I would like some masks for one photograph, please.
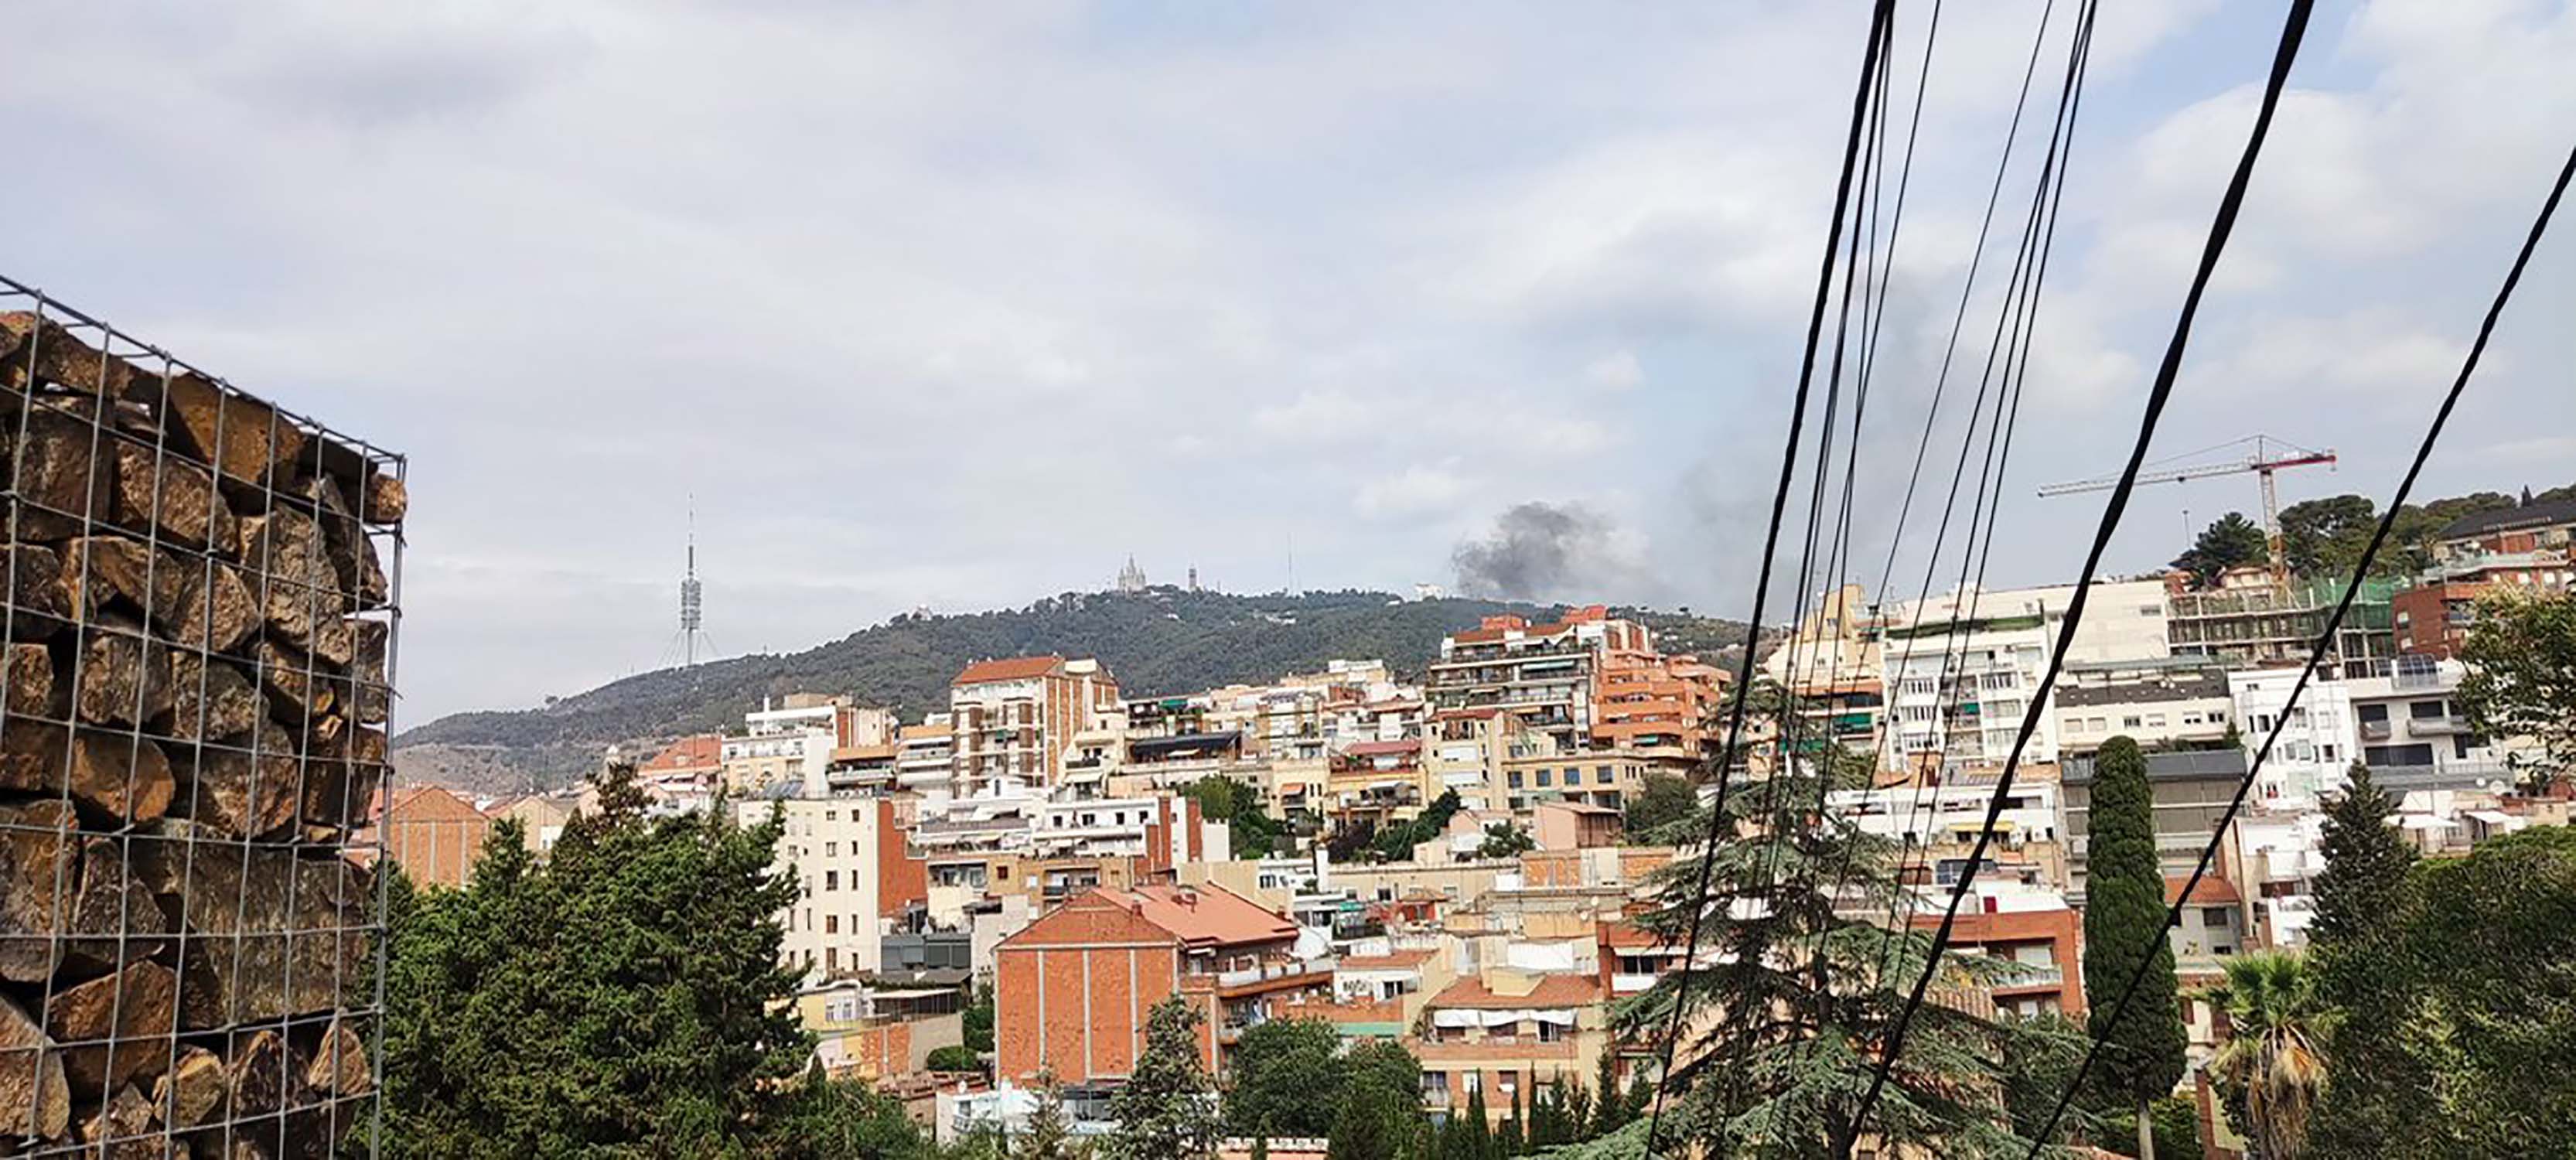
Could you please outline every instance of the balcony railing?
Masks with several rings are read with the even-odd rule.
[[[1329,976],[1335,971],[1337,961],[1331,957],[1272,964],[1217,973],[1216,978],[1218,987],[1228,989],[1266,982],[1312,976],[1317,977]]]
[[[2384,721],[2360,721],[2359,726],[2360,736],[2366,741],[2383,741],[2391,738],[2392,730],[2391,722]]]

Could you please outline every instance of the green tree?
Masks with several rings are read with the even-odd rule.
[[[514,822],[495,825],[469,886],[411,899],[391,934],[387,989],[385,1142],[395,1154],[446,1157],[551,1156],[591,1150],[719,1155],[749,1150],[811,1055],[812,1045],[791,1012],[800,972],[781,966],[778,916],[798,896],[796,882],[774,865],[778,825],[736,826],[723,810],[645,819],[629,765],[600,775],[602,811],[574,816],[542,865],[530,858]]]
[[[2023,968],[1978,955],[1933,954],[1930,932],[1889,929],[1858,915],[1893,913],[1906,895],[1896,876],[1895,842],[1862,831],[1846,816],[1813,808],[1821,793],[1863,783],[1866,767],[1819,745],[1727,795],[1725,820],[1712,828],[1703,814],[1693,829],[1722,835],[1716,846],[1690,852],[1658,873],[1656,906],[1633,920],[1671,946],[1684,943],[1698,914],[1705,962],[1674,970],[1613,1011],[1619,1029],[1638,1042],[1663,1034],[1686,986],[1693,1010],[1719,1013],[1681,1020],[1692,1041],[1674,1048],[1675,1069],[1662,1079],[1664,1106],[1656,1141],[1659,1153],[1796,1157],[1834,1155],[1857,1135],[1859,1106],[1915,978],[1931,970],[1941,990],[1975,989],[2022,975]],[[1947,1155],[1990,1154],[2023,1146],[1995,1107],[2005,1027],[1953,1006],[1927,1002],[1917,1011],[1867,1126],[1882,1152],[1919,1150]],[[1644,1143],[1643,1125],[1634,1124],[1573,1150],[1582,1155],[1633,1155]],[[1703,868],[1711,890],[1698,891]]]
[[[973,1052],[990,1054],[994,1049],[995,1003],[994,992],[990,984],[978,984],[961,1016],[963,1045]]]
[[[1618,1130],[1628,1121],[1627,1107],[1617,1083],[1617,1051],[1604,1049],[1599,1062],[1595,1083],[1599,1096],[1594,1109],[1594,1117],[1584,1134],[1588,1138],[1603,1136]]]
[[[1511,858],[1535,848],[1535,842],[1527,829],[1511,822],[1493,822],[1486,827],[1483,840],[1478,849],[1478,857],[1488,859]]]
[[[2538,827],[2487,841],[2465,858],[2424,863],[2415,870],[2415,905],[2406,938],[2408,956],[2425,966],[2414,979],[2421,1033],[2406,1041],[2432,1082],[2417,1094],[2418,1114],[2446,1138],[2422,1155],[2515,1157],[2568,1154],[2568,1128],[2576,1119],[2576,980],[2576,850],[2576,829]]]
[[[1481,1082],[1470,1093],[1464,1117],[1463,1148],[1450,1154],[1465,1160],[1497,1160],[1489,1110],[1485,1101]]]
[[[936,1072],[965,1072],[982,1070],[981,1060],[973,1050],[962,1045],[944,1045],[930,1051],[925,1060],[925,1069]]]
[[[1328,1134],[1328,1157],[1332,1160],[1396,1160],[1415,1146],[1420,1134],[1420,1066],[1410,1052],[1394,1041],[1373,1041],[1356,1046],[1342,1063],[1347,1076],[1330,1102],[1334,1120]]]
[[[1266,812],[1257,789],[1250,784],[1217,774],[1209,774],[1180,791],[1199,803],[1203,819],[1228,822],[1231,846],[1230,857],[1237,859],[1257,859],[1275,854],[1279,836],[1284,832],[1284,826]]]
[[[2501,590],[2478,601],[2476,619],[2458,653],[2468,670],[2458,689],[2457,702],[2473,732],[2505,748],[2507,758],[2532,794],[2543,793],[2576,762],[2576,595],[2529,593]]]
[[[2198,1112],[2196,1102],[2188,1096],[2168,1096],[2156,1100],[2150,1105],[2148,1121],[2152,1127],[2157,1150],[2155,1160],[2204,1160],[2198,1134]],[[2137,1127],[2138,1113],[2134,1107],[2103,1115],[2099,1122],[2105,1149],[2120,1156],[2138,1156],[2141,1133]]]
[[[2191,547],[2171,562],[2171,567],[2189,573],[2197,587],[2211,587],[2226,569],[2265,563],[2269,557],[2269,543],[2262,529],[2239,512],[2230,512],[2202,530]]]
[[[2349,578],[2352,574],[2379,521],[2372,499],[2351,493],[2301,502],[2281,510],[2278,517],[2287,566],[2300,576]]]
[[[1681,844],[1691,836],[1675,831],[1702,817],[1697,790],[1687,778],[1670,772],[1654,772],[1644,778],[1637,794],[1626,806],[1625,830],[1630,840],[1658,844]]]
[[[1225,1097],[1227,1128],[1236,1136],[1316,1137],[1326,1135],[1334,1126],[1345,1067],[1338,1057],[1339,1036],[1332,1024],[1319,1020],[1271,1020],[1246,1029],[1234,1050],[1230,1090]]]
[[[1149,1012],[1144,1049],[1127,1081],[1112,1098],[1109,1111],[1117,1126],[1103,1143],[1104,1160],[1204,1160],[1212,1155],[1220,1130],[1215,1091],[1200,1052],[1198,1032],[1202,1016],[1175,994],[1156,1004]]]
[[[2154,1156],[2148,1104],[2171,1093],[2183,1075],[2185,1042],[2179,1016],[2172,950],[2165,931],[2166,907],[2163,878],[2156,849],[2152,798],[2144,756],[2132,738],[2115,735],[2096,754],[2090,799],[2090,847],[2087,870],[2083,965],[2085,992],[2091,997],[2089,1031],[2104,1043],[2092,1073],[2095,1089],[2106,1108],[2131,1107],[2138,1110],[2140,1157]],[[2110,1021],[2117,1001],[2133,976],[2140,981],[2120,1021]]]
[[[2317,980],[2302,955],[2270,950],[2228,958],[2223,981],[2206,990],[2205,997],[2227,1020],[2230,1039],[2206,1065],[2229,1116],[2262,1160],[2296,1160],[2306,1154],[2308,1126],[2327,1074],[2323,1046],[2335,1017],[2318,992]]]
[[[907,1158],[928,1156],[929,1146],[898,1100],[878,1092],[864,1081],[828,1079],[817,1061],[768,1113],[755,1153],[764,1160],[842,1160],[853,1157]]]
[[[2344,792],[2329,802],[2320,846],[2325,865],[2315,884],[2315,918],[2310,927],[2310,951],[2318,992],[2328,1006],[2348,1014],[2327,1031],[2327,1081],[2309,1132],[2311,1151],[2318,1156],[2355,1158],[2429,1149],[2430,1143],[2420,1132],[2422,1095],[2431,1082],[2408,1045],[2414,1029],[2413,965],[2403,946],[2407,914],[2413,905],[2410,875],[2417,854],[2392,822],[2398,801],[2375,783],[2366,765],[2354,763]]]
[[[1088,1152],[1072,1139],[1070,1125],[1062,1101],[1061,1087],[1051,1067],[1042,1067],[1034,1078],[1035,1104],[1028,1119],[1026,1130],[1013,1152],[1012,1160],[1080,1160]]]

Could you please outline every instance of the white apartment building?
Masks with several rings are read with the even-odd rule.
[[[2158,658],[2117,662],[2069,662],[2062,671],[2054,697],[2060,744],[2064,753],[2091,753],[2114,736],[2126,736],[2146,747],[2205,746],[2223,743],[2235,714],[2229,676],[2208,658]]]
[[[2453,699],[2466,670],[2461,662],[2412,654],[2346,664],[2344,685],[2350,698],[2362,759],[2376,770],[2427,771],[2446,777],[2508,779],[2509,773],[2493,746],[2471,731]]]
[[[1095,659],[1048,655],[981,661],[968,665],[951,683],[950,719],[957,790],[964,794],[1007,777],[1052,787],[1064,773],[1075,736],[1097,730],[1123,711],[1114,677]]]
[[[1974,842],[1982,828],[1993,793],[1992,785],[1954,784],[1936,786],[1905,785],[1865,790],[1836,791],[1829,796],[1829,808],[1850,820],[1863,833],[1890,838],[1911,849]],[[2052,781],[2018,779],[1999,819],[1992,850],[2018,850],[2032,843],[2054,843],[2060,840],[2059,786]]]
[[[917,792],[946,789],[954,782],[954,743],[950,713],[942,712],[926,714],[921,724],[899,727],[896,737],[896,785],[902,789]]]
[[[2363,754],[2348,685],[2321,669],[2294,706],[2288,696],[2299,678],[2298,667],[2231,670],[2228,680],[2241,740],[2250,761],[2277,723],[2282,730],[2269,758],[2264,761],[2248,799],[2251,805],[2288,809],[2314,807],[2324,795],[2339,791],[2347,783],[2349,764]]]
[[[1230,826],[1222,821],[1202,821],[1194,800],[1165,794],[1161,796],[1055,801],[1038,806],[1029,838],[1030,852],[1038,858],[1083,857],[1141,857],[1158,867],[1225,857],[1230,849]]]
[[[745,734],[721,742],[722,779],[728,788],[741,793],[766,793],[783,786],[797,796],[822,797],[828,793],[828,773],[837,748],[890,743],[895,729],[894,717],[886,710],[852,706],[847,698],[797,694],[775,704],[765,697],[762,709],[745,714]]]
[[[1930,755],[1973,766],[1999,765],[2008,758],[2075,591],[2073,586],[1986,591],[1968,584],[1957,591],[1898,606],[1882,635],[1883,682],[1889,700],[1888,729],[1896,755],[1918,759]],[[2068,663],[2114,664],[2167,657],[2164,590],[2161,581],[2097,582],[2088,601],[2086,616],[2068,650]],[[2044,705],[2023,762],[2055,763],[2061,745],[2055,708]]]
[[[809,983],[879,970],[882,934],[880,852],[890,829],[899,829],[894,802],[886,799],[781,797],[737,801],[737,820],[748,826],[765,822],[775,808],[783,815],[784,831],[776,849],[777,864],[793,873],[800,895],[783,916],[782,961],[805,968]]]

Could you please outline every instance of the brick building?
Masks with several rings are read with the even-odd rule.
[[[470,879],[472,867],[484,844],[493,821],[469,801],[439,786],[417,786],[396,790],[379,813],[386,856],[404,869],[417,884],[461,887]]]
[[[1210,1069],[1221,1070],[1227,1048],[1246,1026],[1277,1016],[1291,1002],[1330,998],[1334,984],[1333,959],[1298,957],[1299,928],[1288,919],[1220,886],[1095,889],[1072,899],[995,947],[997,1076],[1025,1083],[1047,1064],[1068,1085],[1125,1079],[1142,1047],[1149,1012],[1158,1002],[1177,993],[1201,1012],[1200,1046]]]
[[[1097,660],[1045,655],[981,661],[969,665],[952,680],[950,716],[955,781],[961,794],[1007,777],[1052,788],[1062,776],[1074,737],[1124,718],[1115,678]]]

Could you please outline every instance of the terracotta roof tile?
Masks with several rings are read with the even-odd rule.
[[[2223,878],[2212,876],[2204,876],[2193,891],[2190,900],[2193,904],[2211,906],[2236,904],[2241,902],[2241,896],[2231,882]],[[2168,906],[2179,900],[2182,888],[2189,878],[2186,874],[2165,877],[2165,895]]]
[[[1059,671],[1065,663],[1065,658],[1059,655],[1044,655],[984,660],[971,663],[954,678],[952,685],[965,685],[990,682],[1021,680],[1045,676]]]
[[[1580,1007],[1599,1003],[1603,997],[1597,980],[1587,975],[1543,975],[1529,993],[1516,995],[1495,992],[1478,978],[1461,979],[1439,993],[1429,1004],[1430,1008],[1535,1009]]]
[[[716,768],[721,766],[722,736],[717,734],[703,734],[679,738],[639,766],[639,772],[649,774],[686,770]]]
[[[1426,949],[1395,951],[1386,955],[1364,956],[1353,955],[1340,957],[1337,968],[1345,971],[1364,970],[1406,970],[1417,969],[1430,961],[1436,952]]]

